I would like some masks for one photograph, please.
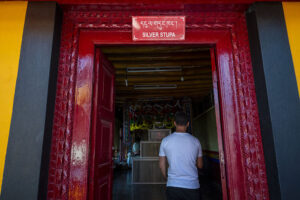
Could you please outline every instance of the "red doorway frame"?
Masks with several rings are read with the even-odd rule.
[[[141,45],[158,44],[173,45],[199,44],[210,45],[215,48],[215,54],[218,68],[213,75],[218,77],[220,116],[222,124],[223,141],[225,153],[228,195],[229,199],[269,199],[261,137],[250,55],[247,29],[244,14],[246,6],[240,5],[195,6],[187,8],[176,6],[176,10],[170,6],[161,6],[159,10],[151,5],[127,5],[123,7],[119,5],[90,5],[86,6],[64,6],[64,15],[60,54],[60,58],[55,112],[51,152],[48,187],[48,199],[87,199],[91,112],[95,47],[101,45]],[[187,16],[186,35],[186,40],[182,42],[133,42],[131,36],[131,17],[139,15],[183,15]],[[85,114],[73,112],[80,95],[77,90],[79,85],[86,85],[87,90],[84,100],[87,112]],[[78,126],[77,120],[83,120],[85,125]]]

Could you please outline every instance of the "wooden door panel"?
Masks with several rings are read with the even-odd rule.
[[[106,121],[101,119],[96,123],[99,123],[100,127],[99,128],[100,131],[96,133],[96,147],[95,145],[96,151],[96,159],[97,157],[96,163],[100,165],[103,164],[110,163],[111,161],[110,153],[111,149],[111,145],[110,145],[112,141],[111,140],[112,136],[109,134],[112,133],[112,127],[113,125],[111,121]]]
[[[108,199],[108,190],[109,186],[107,180],[105,180],[101,183],[99,183],[97,188],[96,189],[97,192],[95,196],[95,199]]]
[[[108,184],[109,182],[110,175],[111,165],[110,163],[106,163],[104,164],[100,164],[96,166],[95,179],[98,182],[96,182],[98,186],[104,183],[104,182]]]
[[[102,75],[103,84],[102,87],[102,93],[101,98],[102,96],[101,103],[101,108],[102,108],[109,112],[112,112],[113,110],[113,89],[112,87],[104,87],[108,85],[113,85],[114,83],[114,76],[113,72],[112,72],[104,65],[103,64]]]
[[[113,67],[106,59],[99,49],[96,50],[96,64],[94,83],[94,103],[93,107],[94,113],[93,125],[96,127],[92,133],[93,137],[92,138],[91,152],[95,152],[91,154],[93,156],[90,171],[91,169],[90,177],[91,181],[90,190],[90,199],[101,200],[111,200],[112,182],[112,148],[114,128],[114,71]]]

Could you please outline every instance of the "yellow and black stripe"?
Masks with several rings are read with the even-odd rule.
[[[289,42],[293,61],[295,73],[297,81],[299,97],[300,95],[300,36],[300,2],[282,2],[284,13],[287,31],[288,33]]]
[[[0,36],[1,40],[0,53],[1,59],[1,76],[6,76],[7,81],[0,85],[3,89],[1,101],[6,101],[1,106],[5,113],[1,112],[1,119],[4,123],[1,134],[3,145],[1,143],[1,180],[3,175],[1,199],[46,199],[48,172],[48,167],[54,109],[58,60],[61,27],[61,15],[55,2],[0,2],[0,12],[2,27]],[[5,158],[5,166],[3,172],[4,156]]]
[[[293,34],[296,29],[299,31],[300,18],[295,15],[294,5],[290,7],[288,2],[284,4],[284,10],[281,2],[273,2],[271,3],[256,3],[251,6],[247,15],[247,22],[255,83],[263,145],[264,150],[267,176],[270,195],[270,199],[300,199],[300,192],[297,188],[300,175],[299,171],[300,161],[299,155],[300,149],[300,136],[299,132],[300,128],[300,112],[299,95],[297,85],[297,80],[295,71],[299,71],[300,64],[294,56],[300,52],[293,52],[293,49],[299,49],[300,45],[300,40]],[[297,20],[298,26],[295,25]],[[299,7],[300,3],[296,3]],[[292,48],[292,55],[290,50]]]
[[[27,2],[0,2],[0,71],[1,69],[0,76],[0,192],[1,194],[1,189],[5,158],[11,120],[15,90],[15,86],[16,82],[19,64],[19,60],[22,38],[24,25],[27,6]]]

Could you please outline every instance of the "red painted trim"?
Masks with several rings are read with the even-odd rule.
[[[113,4],[117,3],[122,4],[126,4],[130,3],[135,4],[162,4],[160,3],[169,4],[219,4],[251,4],[255,2],[281,2],[285,2],[294,1],[292,0],[164,0],[163,2],[159,0],[108,0],[27,0],[30,1],[54,1],[60,4],[84,4],[95,3],[99,4],[100,3]]]
[[[92,41],[84,41],[80,40],[79,44],[78,53],[78,57],[76,77],[75,96],[75,105],[73,116],[73,134],[71,148],[71,159],[70,163],[69,188],[70,193],[69,199],[81,199],[86,197],[87,193],[86,189],[88,181],[88,174],[87,174],[89,167],[89,159],[90,139],[91,115],[92,104],[93,76],[94,68],[89,66],[94,63],[94,45]]]
[[[94,199],[94,184],[95,186],[94,179],[95,173],[94,169],[95,161],[96,154],[95,156],[96,141],[97,121],[97,111],[99,100],[98,102],[99,95],[98,91],[99,85],[98,83],[99,79],[99,75],[100,55],[100,49],[96,49],[95,58],[94,76],[93,79],[94,86],[93,87],[93,92],[92,96],[93,98],[92,113],[91,126],[92,128],[90,138],[90,143],[91,141],[89,156],[90,157],[89,162],[89,172],[88,176],[89,178],[88,185],[89,183],[88,194],[88,199]]]
[[[162,44],[169,45],[176,44],[184,45],[189,44],[210,45],[216,48],[218,87],[221,125],[225,156],[228,194],[228,199],[269,199],[260,131],[253,77],[246,24],[244,16],[245,6],[232,6],[232,10],[226,9],[226,12],[213,12],[211,7],[205,12],[196,12],[192,10],[163,8],[164,11],[151,10],[144,5],[137,9],[122,10],[117,6],[110,5],[109,8],[99,6],[104,10],[92,8],[91,6],[70,7],[65,11],[63,25],[56,103],[52,143],[48,192],[48,199],[86,199],[88,188],[88,173],[89,157],[91,116],[93,71],[93,59],[95,46],[102,45],[149,45]],[[186,34],[186,40],[181,42],[133,42],[131,36],[131,16],[158,14],[157,13],[168,15],[187,15]],[[87,97],[83,103],[87,112],[83,114],[77,106],[78,98],[77,90],[83,84],[87,84]],[[73,163],[73,161],[78,161],[77,155],[82,155],[83,162]],[[84,78],[80,74],[83,66],[86,70]],[[77,121],[76,115],[80,117],[86,121]],[[73,153],[78,149],[80,154]],[[76,191],[69,196],[70,191]],[[219,6],[216,10],[222,10]],[[84,122],[84,126],[79,124]]]
[[[219,96],[220,86],[218,83],[219,81],[217,68],[216,64],[217,60],[216,53],[216,48],[211,48],[210,51],[211,57],[212,73],[213,85],[214,101],[215,107],[216,123],[218,139],[218,146],[219,152],[216,153],[219,155],[220,165],[220,175],[222,187],[222,191],[227,191],[227,185],[225,161],[225,157],[223,140],[224,142],[223,134],[221,126],[221,121],[223,121],[221,118],[221,113],[220,115],[221,107],[219,101]],[[223,198],[223,200],[227,200],[228,198],[228,193],[226,192],[222,192]]]

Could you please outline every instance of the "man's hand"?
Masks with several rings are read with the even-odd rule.
[[[159,159],[159,166],[162,173],[165,179],[167,179],[166,170],[166,165],[167,161],[166,156],[160,156]]]
[[[202,169],[203,165],[203,161],[202,157],[198,157],[197,160],[197,167],[200,169]]]

